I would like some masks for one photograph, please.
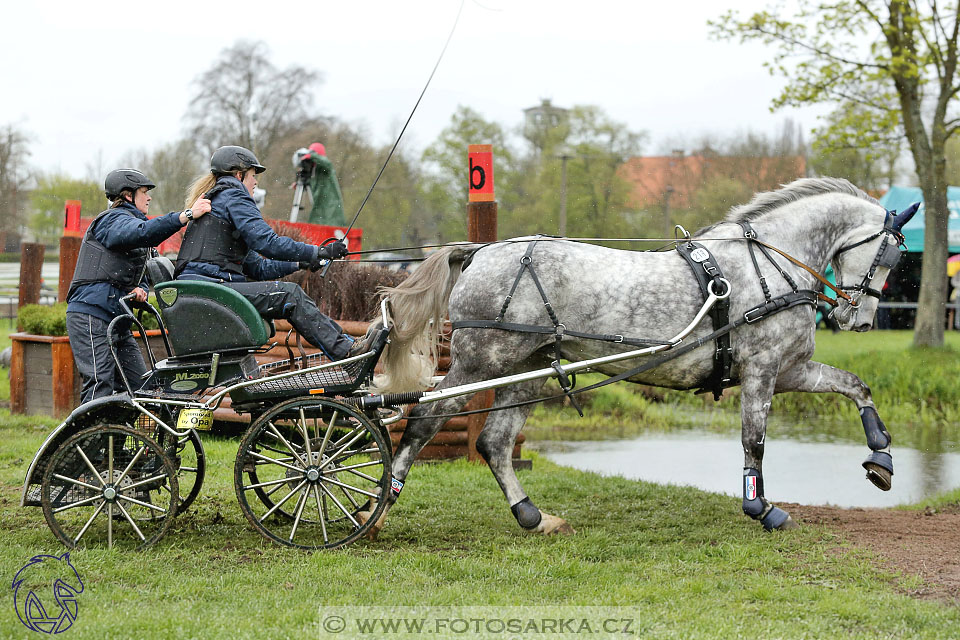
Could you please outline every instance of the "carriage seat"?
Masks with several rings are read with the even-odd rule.
[[[148,262],[148,275],[151,280],[169,276],[166,282],[153,282],[158,304],[168,331],[170,343],[175,355],[179,357],[214,351],[218,352],[258,348],[275,334],[273,325],[261,317],[252,303],[232,289],[214,282],[191,280],[172,280],[172,273],[162,261],[167,259],[154,258]]]

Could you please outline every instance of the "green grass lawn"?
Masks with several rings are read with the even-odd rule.
[[[315,636],[320,608],[362,605],[596,605],[628,607],[640,638],[789,638],[955,638],[960,622],[960,608],[910,598],[898,592],[897,577],[876,568],[870,557],[820,527],[770,534],[741,514],[739,499],[688,489],[613,478],[565,469],[537,457],[532,470],[519,472],[526,488],[538,506],[567,519],[578,531],[575,536],[547,538],[523,533],[515,523],[492,476],[485,467],[464,462],[415,467],[386,528],[376,542],[362,541],[340,551],[306,553],[276,546],[257,535],[242,517],[231,485],[236,440],[205,437],[211,467],[202,495],[154,548],[140,553],[77,549],[70,557],[85,583],[78,620],[69,633],[71,638],[275,638]],[[62,554],[39,509],[17,507],[25,467],[53,422],[7,415],[0,412],[0,518],[4,532],[0,563],[8,581],[33,554]],[[0,637],[28,637],[14,614],[12,590],[6,588],[0,598]],[[916,589],[917,579],[906,576],[899,584]]]

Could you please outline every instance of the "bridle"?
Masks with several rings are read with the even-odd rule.
[[[901,248],[904,244],[904,235],[892,226],[891,213],[887,212],[884,223],[884,228],[864,239],[842,247],[836,252],[835,257],[847,251],[867,243],[882,236],[883,240],[875,255],[870,267],[859,284],[847,286],[843,285],[838,273],[837,284],[839,289],[873,297],[878,299],[882,297],[882,292],[869,286],[875,275],[878,267],[882,267],[892,270],[899,262],[902,256]],[[859,296],[855,298],[848,298],[848,303],[853,307],[858,307],[860,303]]]

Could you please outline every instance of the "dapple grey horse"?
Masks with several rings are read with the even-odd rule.
[[[569,330],[667,340],[683,329],[700,310],[705,298],[690,266],[677,251],[634,252],[563,240],[530,238],[487,245],[459,245],[436,252],[402,285],[385,291],[395,318],[392,339],[383,361],[388,378],[378,381],[383,390],[408,391],[432,373],[431,352],[435,353],[437,329],[448,311],[451,322],[494,321],[514,286],[502,323],[553,326],[544,303],[544,295],[566,331],[560,346],[564,360],[577,361],[631,349],[627,345],[572,336]],[[833,313],[843,330],[867,331],[871,329],[881,287],[899,255],[899,229],[910,215],[893,217],[874,199],[843,179],[801,179],[776,191],[757,194],[748,204],[733,208],[724,221],[699,231],[692,239],[708,249],[729,283],[729,319],[734,320],[765,302],[765,293],[772,298],[791,292],[790,279],[800,289],[815,290],[820,286],[815,276],[777,253],[769,252],[773,259],[751,259],[749,234],[821,273],[832,262],[840,289],[851,292]],[[762,465],[768,412],[775,392],[840,393],[857,404],[871,453],[864,465],[872,482],[882,489],[889,489],[893,470],[889,435],[877,415],[868,386],[852,373],[813,361],[816,307],[802,303],[759,321],[740,324],[730,333],[733,383],[741,386],[744,512],[771,530],[797,527],[787,513],[768,502],[764,495]],[[452,364],[437,390],[549,366],[555,358],[555,335],[481,327],[455,329],[451,343]],[[543,534],[573,531],[563,519],[539,510],[525,493],[511,465],[511,450],[531,408],[528,404],[490,413],[477,441],[477,449],[487,461],[520,526]],[[438,431],[446,418],[436,416],[461,411],[468,395],[416,406],[394,457],[392,502],[397,498],[418,453]],[[712,342],[629,378],[631,382],[683,390],[701,387],[714,370],[715,350]],[[536,398],[545,380],[539,379],[496,389],[494,409]],[[637,361],[624,361],[595,368],[610,377],[635,368]],[[691,340],[708,335],[715,329],[707,319],[691,334]],[[516,276],[526,254],[537,278]]]

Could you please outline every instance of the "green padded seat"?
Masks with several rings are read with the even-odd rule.
[[[272,333],[269,325],[259,314],[251,302],[235,291],[217,283],[192,280],[176,280],[155,285],[157,299],[169,336],[170,343],[176,356],[184,356],[203,352],[247,349],[259,347],[266,343]]]

